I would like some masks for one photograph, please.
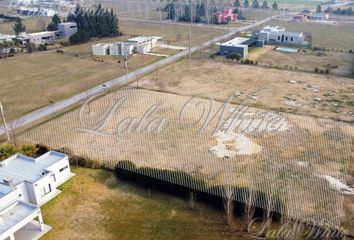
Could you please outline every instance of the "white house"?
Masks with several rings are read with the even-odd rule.
[[[38,45],[46,43],[53,43],[56,38],[56,31],[42,31],[44,32],[31,33],[29,34],[23,33],[17,38],[20,40],[25,44],[31,44]]]
[[[295,32],[285,31],[285,28],[283,28],[278,26],[272,27],[274,26],[268,26],[264,28],[259,32],[259,40],[261,40],[265,42],[266,43],[280,43],[292,45],[303,45],[304,43],[304,34],[301,32]]]
[[[129,39],[128,40],[127,42],[132,44],[134,45],[137,52],[140,53],[146,53],[151,51],[151,49],[155,48],[160,40],[162,40],[162,37],[154,36],[150,37],[144,36],[140,36],[138,37],[137,37]]]
[[[16,155],[0,162],[0,240],[8,239],[15,240],[17,235],[19,239],[37,239],[45,233],[50,230],[50,227],[44,224],[39,206],[44,204],[52,199],[60,193],[57,187],[75,175],[70,170],[70,168],[68,156],[54,151],[50,151],[37,158],[33,158],[21,155]],[[38,217],[38,221],[34,220]]]

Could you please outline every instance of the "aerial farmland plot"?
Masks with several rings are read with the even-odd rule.
[[[83,156],[103,162],[107,166],[113,166],[120,160],[129,160],[139,168],[145,168],[143,174],[149,175],[149,169],[182,171],[204,180],[207,185],[191,187],[202,190],[225,184],[234,184],[241,188],[250,186],[256,190],[269,193],[276,189],[284,189],[277,192],[290,217],[303,217],[317,221],[324,219],[329,220],[340,215],[340,208],[336,207],[339,202],[345,204],[340,191],[336,186],[338,181],[346,177],[346,165],[350,157],[350,146],[353,129],[350,125],[329,120],[273,112],[245,106],[241,115],[237,109],[242,105],[230,105],[225,109],[226,116],[234,116],[220,126],[217,120],[221,115],[216,111],[223,106],[222,102],[214,102],[216,108],[209,111],[217,117],[206,126],[204,124],[208,117],[200,106],[209,107],[211,102],[207,99],[184,96],[141,89],[132,88],[119,90],[104,96],[93,99],[84,104],[81,108],[63,115],[30,130],[20,136],[20,141],[42,143],[56,149],[64,149],[76,155]],[[149,112],[147,119],[141,120],[145,112]],[[331,227],[338,226],[339,222],[330,222]],[[281,206],[273,206],[279,211],[285,211]],[[163,179],[163,176],[155,176]]]

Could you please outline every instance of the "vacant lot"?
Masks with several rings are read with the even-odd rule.
[[[168,42],[172,44],[188,47],[189,45],[189,26],[158,24],[160,23],[146,23],[131,21],[120,21],[121,30],[124,34],[133,35],[162,36]],[[221,35],[227,31],[220,29],[207,28],[193,27],[192,30],[192,45],[196,45],[211,39],[214,37]]]
[[[100,170],[80,169],[73,169],[77,175],[60,188],[65,191],[42,208],[45,223],[54,227],[42,240],[51,239],[69,240],[80,239],[91,240],[96,239],[115,240],[138,240],[142,239],[161,240],[178,240],[182,239],[191,240],[201,240],[208,239],[215,240],[238,239],[234,237],[227,237],[227,227],[224,223],[221,214],[211,210],[200,204],[194,211],[189,208],[188,201],[152,191],[151,196],[147,194],[146,190],[121,181],[117,182],[111,173]]]
[[[354,60],[354,54],[349,53],[331,52],[320,52],[318,51],[314,52],[309,50],[306,52],[301,51],[297,53],[288,53],[277,51],[275,51],[273,46],[268,46],[259,49],[257,48],[250,52],[249,58],[258,61],[259,64],[268,66],[284,68],[284,67],[289,68],[314,72],[315,68],[317,68],[320,70],[325,70],[329,68],[331,73],[351,77],[352,75],[352,64]]]
[[[195,99],[189,102],[190,97],[139,89],[130,89],[111,93],[89,103],[82,108],[65,114],[40,125],[19,136],[20,141],[45,144],[55,149],[67,149],[78,155],[101,161],[112,167],[120,160],[129,160],[139,167],[153,168],[182,171],[204,180],[207,186],[231,184],[241,187],[250,187],[268,193],[274,189],[291,188],[291,193],[282,190],[279,195],[285,205],[289,215],[294,216],[310,217],[315,220],[336,218],[341,211],[342,195],[336,190],[331,189],[326,180],[321,179],[327,175],[340,179],[345,179],[346,164],[349,160],[351,139],[354,134],[353,129],[347,124],[321,119],[286,114],[276,115],[260,109],[247,108],[241,118],[242,126],[231,129],[236,134],[222,141],[213,131],[218,124],[219,114],[198,134],[207,118],[206,113],[216,114],[222,103],[215,102],[215,108],[211,110],[208,99]],[[243,127],[252,123],[264,126],[272,125],[269,118],[276,119],[282,128],[272,127],[254,134],[245,133]],[[188,182],[181,182],[182,185],[192,184],[196,189],[205,190],[202,186]],[[226,109],[226,114],[238,106],[232,105]],[[239,196],[235,196],[238,201],[245,201]],[[163,179],[163,175],[152,175]],[[119,106],[116,110],[110,111],[115,106]],[[145,170],[143,174],[149,174],[149,170]],[[133,120],[133,125],[126,125]],[[221,92],[220,88],[215,88]]]
[[[286,28],[286,30],[293,31],[299,31],[312,34],[312,47],[323,47],[329,49],[342,49],[346,50],[353,49],[354,51],[354,41],[351,40],[354,39],[354,29],[352,23],[344,23],[339,22],[334,25],[315,23],[294,22],[280,21],[274,20],[268,24],[282,26]]]
[[[143,78],[140,82],[140,86],[145,88],[176,93],[186,95],[204,94],[223,100],[236,93],[243,93],[235,101],[240,102],[249,94],[253,95],[253,92],[260,88],[266,88],[255,96],[256,106],[284,111],[290,111],[306,115],[345,120],[346,121],[354,121],[353,113],[354,109],[353,103],[354,85],[353,81],[350,79],[321,75],[270,69],[241,65],[222,63],[209,60],[184,60],[159,70],[158,77],[156,80],[156,74],[152,74]]]

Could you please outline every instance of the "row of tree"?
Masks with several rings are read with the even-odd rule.
[[[119,35],[119,23],[118,19],[116,15],[113,11],[113,9],[110,10],[106,8],[103,8],[101,4],[99,4],[93,8],[84,8],[78,4],[76,7],[74,12],[68,15],[67,21],[72,22],[76,22],[79,31],[83,31],[87,33],[91,37],[106,37],[115,36]]]
[[[263,2],[261,7],[258,1],[259,0],[253,0],[252,4],[251,6],[249,0],[244,0],[243,5],[243,7],[248,8],[250,7],[255,8],[269,9],[270,8],[267,1],[265,0]],[[240,0],[235,0],[234,5],[234,7],[241,7],[241,3]],[[278,5],[275,1],[272,5],[272,9],[275,10],[279,9],[278,8]]]

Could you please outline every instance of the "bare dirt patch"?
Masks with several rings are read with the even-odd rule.
[[[240,103],[248,95],[252,95],[258,89],[266,89],[258,93],[254,105],[264,108],[273,109],[326,118],[340,119],[346,121],[354,121],[353,111],[354,84],[351,79],[315,74],[311,74],[292,71],[280,70],[229,63],[222,63],[209,60],[184,60],[159,70],[158,75],[153,73],[139,80],[141,86],[144,88],[176,93],[183,95],[188,95],[205,94],[221,100],[227,99],[230,95],[239,93],[239,97],[233,101]]]

